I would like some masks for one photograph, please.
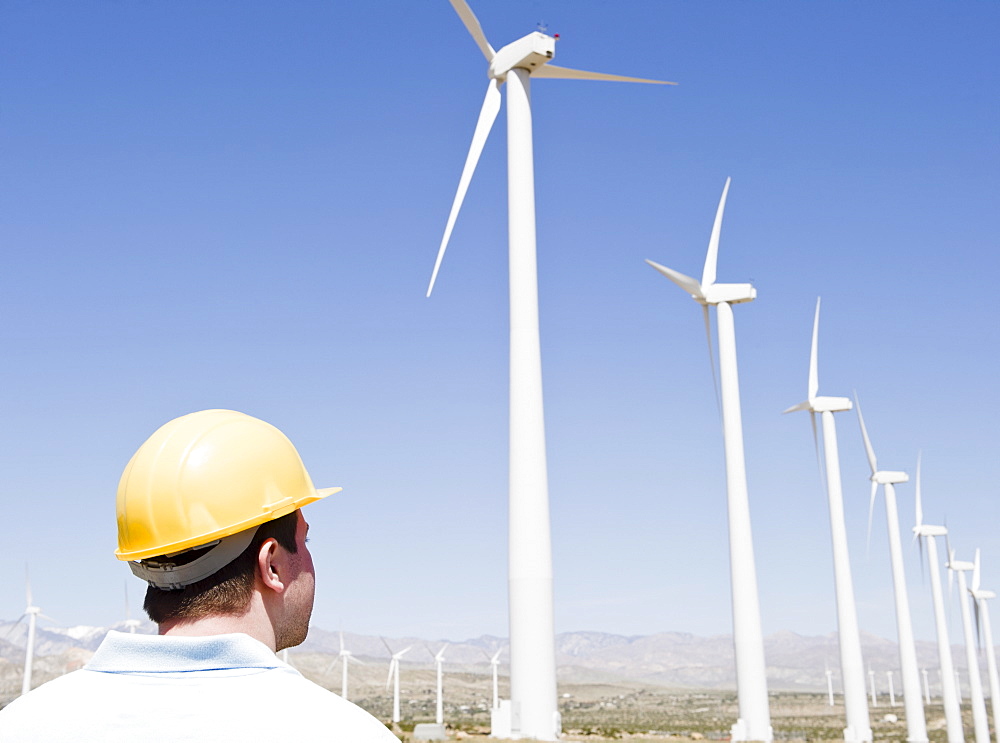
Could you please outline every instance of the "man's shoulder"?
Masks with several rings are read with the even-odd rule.
[[[323,725],[326,730],[335,730],[346,739],[376,743],[398,743],[396,736],[380,721],[362,708],[327,689],[309,680],[293,669],[276,669],[271,689],[274,696],[280,696],[296,710],[296,716],[305,732],[313,725]]]

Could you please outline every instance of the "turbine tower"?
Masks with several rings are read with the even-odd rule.
[[[685,291],[702,306],[711,357],[711,341],[709,304],[717,307],[723,429],[726,466],[731,580],[739,718],[732,728],[731,741],[769,741],[773,740],[767,691],[764,652],[746,480],[734,324],[731,304],[753,301],[757,292],[751,284],[716,284],[715,279],[721,225],[730,181],[727,177],[716,214],[701,281],[651,261],[646,262]]]
[[[921,540],[921,546],[926,543],[931,584],[931,588],[942,682],[942,699],[946,719],[948,743],[964,743],[964,735],[959,698],[955,683],[955,675],[944,606],[940,576],[936,537],[947,536],[947,530],[944,526],[925,525],[922,520],[923,516],[921,494],[921,460],[918,456],[916,476],[916,524],[913,530],[915,536]],[[926,686],[926,669],[924,673]]]
[[[860,636],[850,564],[844,512],[838,445],[834,417],[834,412],[849,411],[852,407],[851,399],[840,397],[818,397],[818,336],[820,301],[818,297],[815,311],[806,401],[783,412],[809,410],[814,439],[817,438],[816,413],[821,415],[827,491],[831,530],[838,623],[838,635],[847,727],[843,731],[845,743],[870,743],[873,739],[866,696]]]
[[[389,652],[391,656],[386,686],[387,691],[391,682],[393,690],[393,694],[392,723],[399,723],[401,718],[400,713],[400,693],[399,670],[399,659],[413,647],[409,646],[402,650],[394,653],[384,638],[380,638]]]
[[[975,566],[970,562],[956,560],[954,551],[949,548],[948,568],[953,573],[957,573],[960,589],[959,593],[967,657],[970,691],[970,701],[972,709],[976,743],[990,743],[990,736],[980,671],[976,647],[976,642],[968,602],[969,595],[965,575],[966,571],[973,571]]]
[[[532,125],[530,86],[532,77],[655,83],[659,81],[582,71],[549,65],[555,53],[555,38],[536,31],[494,51],[479,22],[465,0],[449,0],[489,64],[487,90],[426,294],[431,295],[450,236],[484,145],[500,109],[502,83],[507,83],[510,342],[509,509],[509,580],[510,664],[513,735],[544,740],[557,740],[561,728],[556,693],[551,543],[544,430],[541,362],[538,315]]]
[[[988,608],[987,601],[997,596],[993,591],[980,589],[980,550],[976,548],[972,584],[970,592],[975,602],[977,626],[977,635],[981,623],[985,640],[991,696],[991,706],[995,730],[998,720],[998,705],[1000,705],[1000,677],[998,673]]]
[[[921,695],[919,675],[906,586],[894,484],[909,482],[908,474],[900,471],[883,471],[878,469],[876,457],[865,426],[860,404],[856,397],[858,417],[871,473],[871,492],[869,506],[869,535],[874,504],[879,484],[883,486],[885,498],[890,555],[894,588],[895,606],[908,743],[924,743],[928,741],[925,715]]]

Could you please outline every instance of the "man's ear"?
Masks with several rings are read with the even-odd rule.
[[[265,588],[279,594],[283,593],[286,587],[285,583],[287,563],[287,551],[282,548],[274,538],[268,538],[259,547],[257,558],[257,576]]]

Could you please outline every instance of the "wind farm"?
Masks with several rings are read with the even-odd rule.
[[[4,348],[3,502],[15,568],[0,594],[0,705],[89,660],[91,632],[147,633],[141,588],[112,558],[114,483],[136,441],[159,421],[205,407],[237,408],[274,421],[298,443],[315,479],[344,485],[343,497],[309,519],[317,585],[311,637],[327,627],[351,629],[287,654],[291,668],[352,701],[367,703],[406,737],[416,722],[551,741],[599,725],[635,734],[662,731],[743,740],[828,739],[984,742],[995,736],[989,713],[999,691],[989,617],[999,518],[995,372],[1000,335],[984,286],[998,270],[995,31],[1000,13],[991,6],[772,6],[444,2],[233,9],[187,5],[111,10],[87,0],[76,8],[18,5],[1,34],[16,64],[0,71],[6,109],[0,235],[8,261],[0,279]],[[822,711],[822,737],[788,709]],[[877,467],[912,461],[923,451],[915,477]],[[703,716],[686,727],[666,712],[673,706]],[[644,688],[661,718],[636,712]],[[823,298],[822,386],[819,382],[819,295]],[[42,608],[66,626],[37,621]],[[31,564],[29,594],[17,574]],[[858,389],[867,414],[845,395]],[[697,300],[697,311],[664,278]]]

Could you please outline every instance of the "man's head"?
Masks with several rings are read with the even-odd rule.
[[[248,611],[255,595],[271,622],[279,649],[304,640],[314,592],[313,565],[305,542],[308,525],[298,509],[340,489],[316,490],[291,442],[277,429],[260,420],[234,411],[208,410],[174,419],[159,429],[137,451],[123,473],[118,492],[119,559],[128,561],[133,572],[150,583],[144,606],[151,619],[159,624],[194,621],[214,616],[239,617]]]

